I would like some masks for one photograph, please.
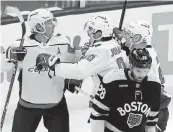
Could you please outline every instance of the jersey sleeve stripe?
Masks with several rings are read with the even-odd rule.
[[[156,118],[152,120],[147,120],[147,123],[157,122],[158,120],[158,118]]]
[[[95,99],[94,98],[93,104],[94,104],[100,108],[106,111],[109,111],[111,109],[99,101]]]
[[[146,126],[155,126],[157,122],[148,122],[147,121]]]
[[[106,111],[103,109],[94,104],[93,103],[93,108],[96,112],[104,115],[105,114],[109,114],[109,111]]]
[[[159,117],[158,116],[158,115],[154,116],[148,116],[148,120],[152,120]]]
[[[105,126],[108,130],[109,128],[109,131],[116,132],[123,132],[111,124],[109,122],[105,121]]]
[[[108,116],[110,114],[108,113],[103,113],[105,114],[97,112],[95,109],[92,109],[92,115],[96,117],[103,116]]]
[[[90,118],[94,120],[106,120],[107,117],[105,116],[101,116],[97,117],[92,114],[91,114]]]
[[[149,115],[150,117],[154,117],[158,115],[159,112],[157,111],[158,112],[152,111],[151,111]]]

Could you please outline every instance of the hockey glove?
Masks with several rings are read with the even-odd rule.
[[[36,66],[40,72],[44,67],[49,67],[50,69],[54,71],[55,67],[56,64],[60,62],[60,61],[59,57],[55,55],[51,55],[46,53],[42,53],[38,55],[36,59]]]
[[[120,40],[120,44],[124,44],[126,41],[124,37],[123,36],[123,31],[118,29],[118,28],[115,27],[113,30],[113,32],[115,36],[118,40],[119,42]]]
[[[114,35],[120,40],[124,37],[123,36],[122,31],[115,27],[113,30]]]
[[[26,56],[27,50],[26,51],[25,47],[13,47],[12,46],[8,47],[8,49],[6,51],[6,57],[8,60],[10,62],[23,61],[24,57]]]
[[[78,93],[78,91],[74,88],[76,87],[81,88],[83,80],[79,80],[69,79],[65,79],[65,89],[66,89],[71,92],[74,93],[74,92]]]

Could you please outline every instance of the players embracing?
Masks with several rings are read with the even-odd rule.
[[[161,80],[159,80],[160,71],[161,71],[156,52],[149,43],[152,35],[152,27],[143,21],[129,23],[123,30],[122,38],[119,42],[123,42],[122,49],[126,51],[129,61],[126,61],[127,57],[124,56],[124,53],[118,45],[116,41],[112,39],[113,35],[111,26],[107,17],[98,15],[89,19],[85,26],[87,33],[91,40],[87,50],[87,47],[84,55],[78,63],[71,64],[63,63],[58,56],[47,54],[40,54],[37,58],[37,67],[49,67],[53,72],[55,76],[61,76],[65,78],[76,79],[84,79],[90,76],[96,76],[98,83],[98,90],[95,96],[91,117],[91,124],[92,132],[98,131],[101,132],[144,132],[142,131],[151,132],[156,132],[156,125],[158,121],[160,106],[160,95],[163,95],[161,88]]]

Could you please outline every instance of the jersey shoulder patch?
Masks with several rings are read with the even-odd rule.
[[[89,55],[88,55],[84,58],[90,62],[93,60],[95,60],[93,59],[97,56],[93,54]]]
[[[124,69],[119,69],[117,70],[112,70],[105,74],[103,78],[103,82],[106,83],[111,83],[112,81],[123,80],[127,80],[126,75],[125,77]]]

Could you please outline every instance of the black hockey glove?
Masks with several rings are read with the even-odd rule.
[[[118,40],[118,41],[120,44],[121,45],[125,44],[126,41],[123,35],[123,31],[118,29],[116,26],[113,30],[113,32],[115,36]]]
[[[76,87],[81,88],[83,80],[67,79],[65,79],[65,89],[66,89],[71,92],[74,93],[74,92],[78,93],[78,91],[74,88]]]
[[[12,46],[8,47],[8,49],[6,51],[6,57],[9,61],[10,62],[23,61],[23,60],[26,55],[27,51],[25,47],[13,47]]]
[[[54,71],[55,67],[55,64],[59,63],[60,61],[59,57],[56,55],[51,55],[46,53],[42,53],[38,55],[36,59],[36,66],[39,71],[40,71],[45,67],[47,67]]]
[[[116,26],[113,30],[114,35],[120,40],[123,38],[123,34],[121,29],[120,31]]]

